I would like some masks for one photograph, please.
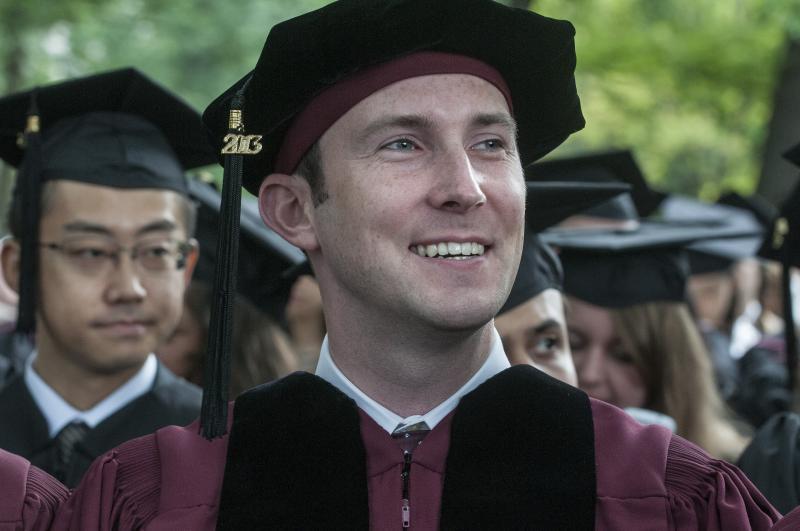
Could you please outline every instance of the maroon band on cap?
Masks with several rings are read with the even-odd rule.
[[[513,111],[511,93],[501,74],[493,67],[477,59],[462,55],[439,52],[424,51],[415,53],[363,69],[325,89],[310,101],[294,119],[287,132],[276,158],[274,169],[276,173],[290,174],[294,172],[303,156],[320,137],[343,115],[358,103],[373,93],[398,81],[415,77],[438,74],[467,74],[482,78],[496,87],[505,97],[509,111]]]

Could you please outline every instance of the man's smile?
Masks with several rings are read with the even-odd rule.
[[[410,249],[422,257],[435,258],[433,257],[452,259],[467,259],[473,256],[482,256],[486,250],[486,246],[476,242],[443,242],[445,241],[425,244],[420,244],[412,245]]]

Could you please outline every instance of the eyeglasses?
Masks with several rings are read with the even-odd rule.
[[[186,257],[192,247],[188,242],[171,239],[161,239],[140,242],[131,247],[123,247],[113,242],[94,239],[79,238],[60,242],[41,242],[39,245],[47,249],[61,253],[69,264],[77,270],[90,275],[101,275],[109,272],[119,265],[121,253],[129,254],[132,261],[145,271],[155,273],[182,269],[186,264]]]

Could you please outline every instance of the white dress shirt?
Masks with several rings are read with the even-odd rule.
[[[337,388],[349,397],[380,426],[390,434],[398,427],[423,421],[432,429],[457,406],[461,398],[487,380],[510,366],[497,330],[493,328],[493,336],[489,355],[481,367],[465,384],[446,400],[423,415],[415,415],[404,418],[389,410],[368,396],[347,378],[336,365],[331,356],[329,348],[327,334],[323,341],[315,374]]]
[[[151,390],[155,382],[158,364],[154,354],[149,354],[145,362],[139,371],[126,382],[101,401],[88,410],[80,411],[68,403],[39,376],[33,367],[33,363],[36,357],[35,351],[27,360],[24,372],[24,381],[34,401],[47,421],[50,437],[54,437],[67,425],[74,421],[83,422],[91,428],[95,427],[104,420],[135,399]]]

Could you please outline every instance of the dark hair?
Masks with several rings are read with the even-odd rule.
[[[10,233],[18,241],[22,233],[22,218],[23,214],[21,202],[21,196],[16,190],[12,195],[8,213],[8,225]],[[183,211],[184,225],[187,237],[190,238],[194,236],[197,220],[197,204],[192,200],[187,197],[175,192],[179,196],[181,208]],[[44,216],[48,210],[52,203],[53,197],[52,187],[49,186],[50,182],[45,182],[42,188],[40,216]]]
[[[237,295],[235,304],[236,308],[232,342],[231,371],[229,398],[233,399],[247,389],[283,376],[296,369],[297,359],[289,339],[274,320],[242,297]],[[194,280],[186,290],[184,311],[188,311],[199,325],[202,333],[201,342],[204,350],[208,337],[208,324],[210,319],[212,295],[212,288],[208,283]],[[192,363],[188,375],[181,375],[202,386],[205,359],[204,352],[190,353]]]
[[[323,203],[329,197],[325,188],[324,176],[319,145],[317,140],[303,157],[299,163],[295,173],[305,179],[309,184],[312,194],[312,200],[315,207]]]

